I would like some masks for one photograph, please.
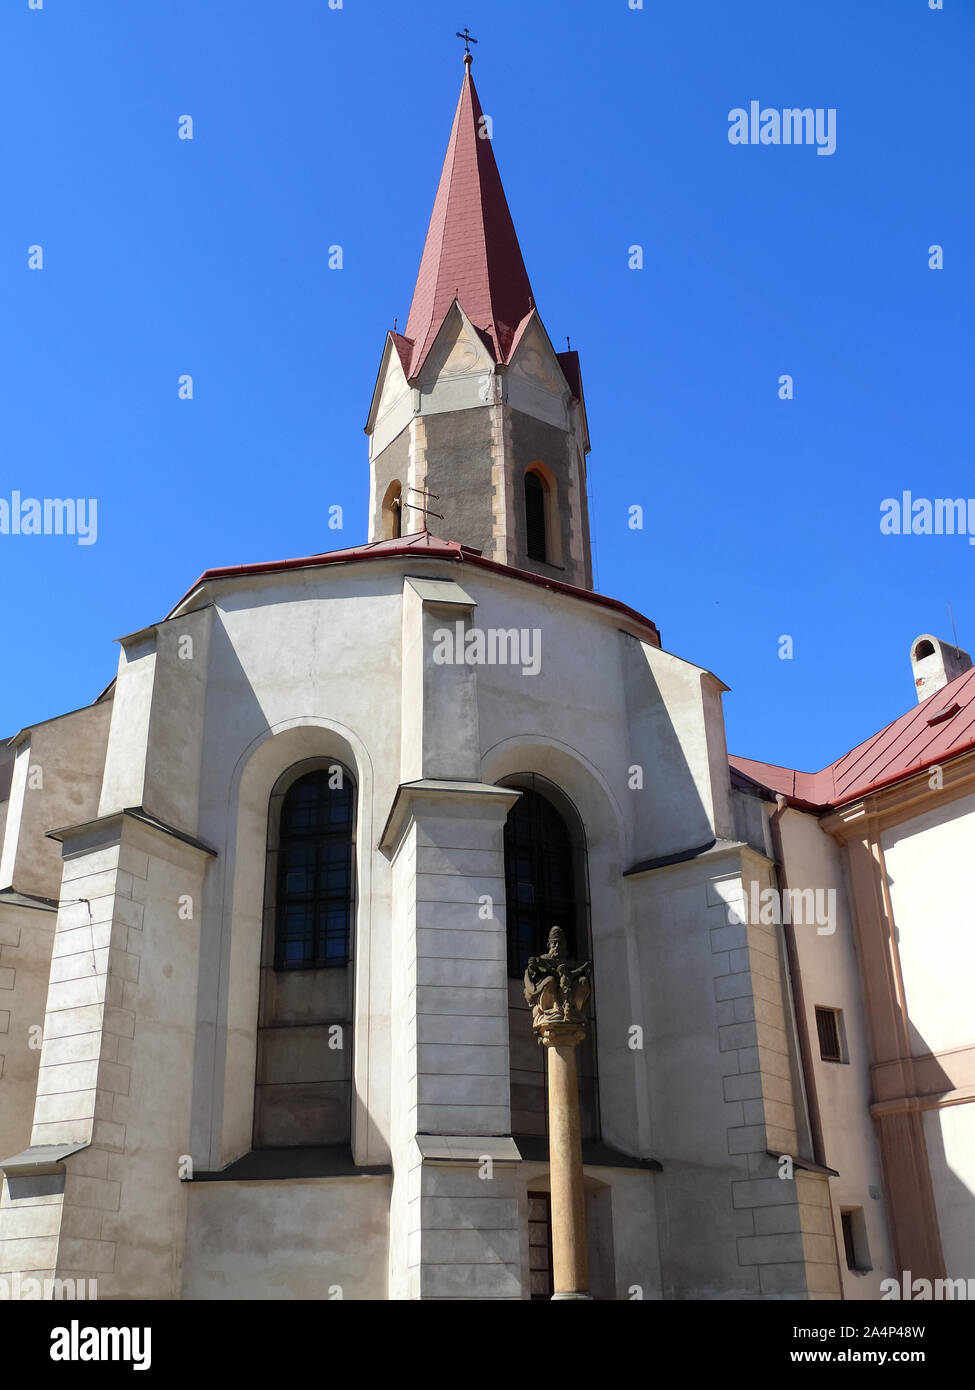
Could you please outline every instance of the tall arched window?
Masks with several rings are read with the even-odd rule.
[[[525,492],[526,542],[527,554],[530,559],[547,562],[548,556],[546,529],[546,485],[537,471],[526,471],[524,485]]]
[[[351,1138],[354,987],[352,958],[354,943],[356,786],[345,766],[322,756],[291,766],[278,780],[270,795],[257,1039],[253,1144],[256,1149],[347,1144]]]
[[[302,775],[289,789],[282,804],[278,848],[275,943],[275,969],[282,970],[345,966],[350,959],[353,897],[353,821],[354,787],[348,771],[340,765],[336,764]]]
[[[509,976],[519,979],[524,973],[530,956],[544,954],[549,931],[556,924],[564,929],[570,957],[576,950],[578,908],[576,874],[572,844],[566,825],[552,803],[535,791],[525,790],[509,814],[504,830]]]
[[[543,777],[519,773],[509,783],[522,792],[507,818],[504,833],[508,974],[510,1085],[512,1134],[543,1137],[547,1128],[545,1051],[535,1045],[531,1025],[531,1012],[524,999],[523,978],[529,956],[545,954],[549,932],[556,924],[564,930],[570,959],[591,957],[585,839],[582,824],[567,798]],[[595,1139],[599,1133],[595,1038],[595,993],[589,1007],[589,1027],[577,1053],[582,1137]]]

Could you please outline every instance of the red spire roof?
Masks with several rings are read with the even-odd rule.
[[[519,325],[533,309],[534,299],[493,153],[491,140],[479,135],[482,113],[468,61],[421,261],[405,335],[413,343],[408,377],[418,373],[455,297],[500,361],[506,361]]]

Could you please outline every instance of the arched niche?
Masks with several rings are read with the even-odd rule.
[[[393,480],[387,488],[383,498],[382,507],[382,525],[383,539],[398,539],[404,534],[403,517],[402,484],[397,480]]]
[[[352,992],[355,1003],[353,1024],[352,1145],[356,1163],[385,1161],[389,1151],[380,1135],[387,1128],[384,1115],[367,1116],[364,1098],[367,1093],[374,1014],[380,1019],[388,1016],[388,998],[374,996],[371,948],[374,915],[373,770],[366,747],[354,730],[310,716],[275,726],[252,744],[239,759],[229,790],[228,833],[220,900],[213,908],[219,933],[217,988],[208,1126],[209,1165],[222,1168],[252,1148],[270,809],[271,798],[291,770],[318,760],[339,762],[350,770],[357,784],[355,840],[364,849],[356,855],[356,913]]]
[[[569,819],[577,817],[585,843],[590,951],[594,966],[591,1009],[596,1021],[594,1036],[598,1090],[599,1130],[603,1141],[629,1154],[650,1153],[650,1086],[647,1053],[630,1047],[632,1025],[646,1026],[647,981],[641,981],[636,936],[640,924],[632,919],[623,871],[632,861],[624,811],[601,771],[570,746],[544,735],[528,733],[509,737],[488,749],[482,759],[482,781],[513,786],[534,775],[538,787],[546,783]],[[520,1021],[514,1033],[513,1010],[524,1006],[521,982],[509,979],[509,1042],[512,1072],[524,1069],[515,1063],[528,1062],[533,1056]],[[531,1032],[527,1012],[523,1023]]]

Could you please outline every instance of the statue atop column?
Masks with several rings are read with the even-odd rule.
[[[548,950],[544,955],[530,958],[524,979],[526,1001],[533,1007],[533,1026],[540,1044],[546,1042],[546,1033],[556,1024],[584,1025],[583,1009],[591,993],[592,961],[576,964],[567,961],[565,932],[558,926],[553,926],[548,937]]]

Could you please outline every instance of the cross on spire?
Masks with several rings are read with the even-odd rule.
[[[472,60],[470,45],[479,42],[469,34],[469,30],[466,25],[463,33],[457,31],[456,36],[465,40],[465,63],[470,63]]]

